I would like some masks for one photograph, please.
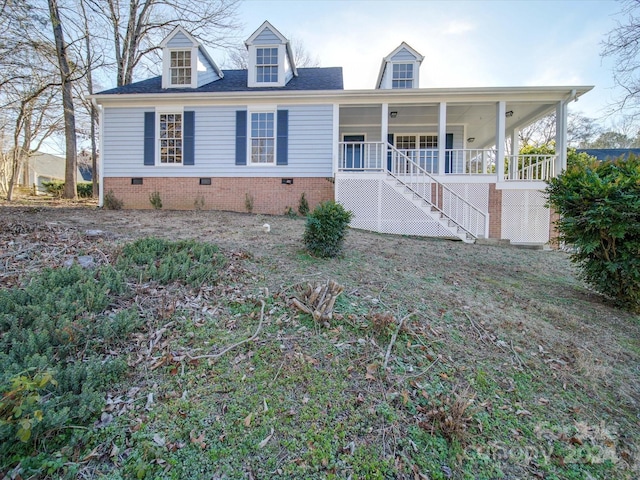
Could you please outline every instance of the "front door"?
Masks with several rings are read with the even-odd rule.
[[[450,133],[446,134],[445,147],[446,151],[445,156],[445,173],[454,173],[453,171],[454,169],[452,163],[451,149],[453,149],[453,134]]]
[[[363,145],[360,143],[356,143],[350,144],[346,143],[344,146],[345,169],[362,169],[364,166],[364,161],[363,154],[364,156]],[[364,142],[366,137],[363,135],[343,135],[343,142]]]

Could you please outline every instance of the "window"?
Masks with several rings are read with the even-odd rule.
[[[182,50],[178,51],[170,51],[170,81],[171,85],[191,85],[192,81],[191,54],[191,50]]]
[[[255,112],[251,114],[250,134],[251,156],[251,163],[260,164],[275,164],[275,143],[274,112]]]
[[[400,150],[412,150],[416,149],[416,135],[397,135],[396,138],[396,147]]]
[[[256,48],[256,82],[261,83],[274,83],[278,82],[278,47],[268,48]]]
[[[437,135],[428,135],[424,136],[420,136],[420,148],[423,149],[437,149],[438,147],[438,139]]]
[[[413,64],[409,63],[405,64],[399,64],[395,63],[397,64],[393,64],[392,87],[394,89],[413,88]]]
[[[159,116],[160,164],[182,164],[183,150],[183,115],[179,113],[161,113]]]

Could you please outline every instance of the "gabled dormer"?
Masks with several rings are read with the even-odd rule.
[[[289,41],[274,27],[266,20],[245,42],[248,52],[248,64],[247,87],[283,87],[297,74],[292,51]]]
[[[419,88],[419,69],[424,57],[406,43],[402,42],[399,46],[383,59],[376,86],[377,89],[396,89]]]
[[[178,26],[166,37],[160,45],[163,51],[162,88],[197,88],[223,77],[222,72],[198,41],[181,27]]]

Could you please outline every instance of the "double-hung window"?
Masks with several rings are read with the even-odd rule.
[[[250,115],[250,160],[252,164],[260,164],[264,165],[275,164],[275,117],[274,112],[252,112]]]
[[[170,83],[172,86],[187,85],[191,85],[192,81],[192,73],[191,50],[177,50],[170,52]]]
[[[392,89],[400,89],[413,88],[414,73],[413,71],[415,66],[411,63],[394,63],[392,70]]]
[[[159,160],[160,164],[183,164],[183,113],[159,113]]]
[[[278,83],[278,48],[275,47],[256,48],[256,83]]]

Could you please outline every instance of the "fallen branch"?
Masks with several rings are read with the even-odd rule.
[[[337,298],[343,291],[344,287],[332,280],[328,280],[326,284],[319,283],[314,285],[308,284],[304,290],[298,288],[298,294],[300,298],[294,297],[291,301],[296,308],[311,315],[315,321],[323,323],[328,322],[332,319],[334,305]]]
[[[196,356],[192,356],[188,353],[185,354],[190,360],[209,359],[217,359],[221,357],[228,352],[244,344],[252,341],[256,339],[260,332],[263,325],[264,318],[265,302],[263,299],[260,299],[261,307],[260,319],[259,324],[254,334],[250,337],[237,343],[230,346],[215,354],[202,355]]]
[[[387,349],[383,365],[382,371],[386,373],[388,362],[392,348],[397,338],[397,336],[403,325],[404,321],[416,313],[417,312],[411,312],[401,319],[398,324],[396,329],[393,334]]]
[[[511,350],[516,359],[520,366],[520,367],[525,368],[525,365],[521,358],[515,350],[513,346],[513,341],[511,341],[510,344]]]

